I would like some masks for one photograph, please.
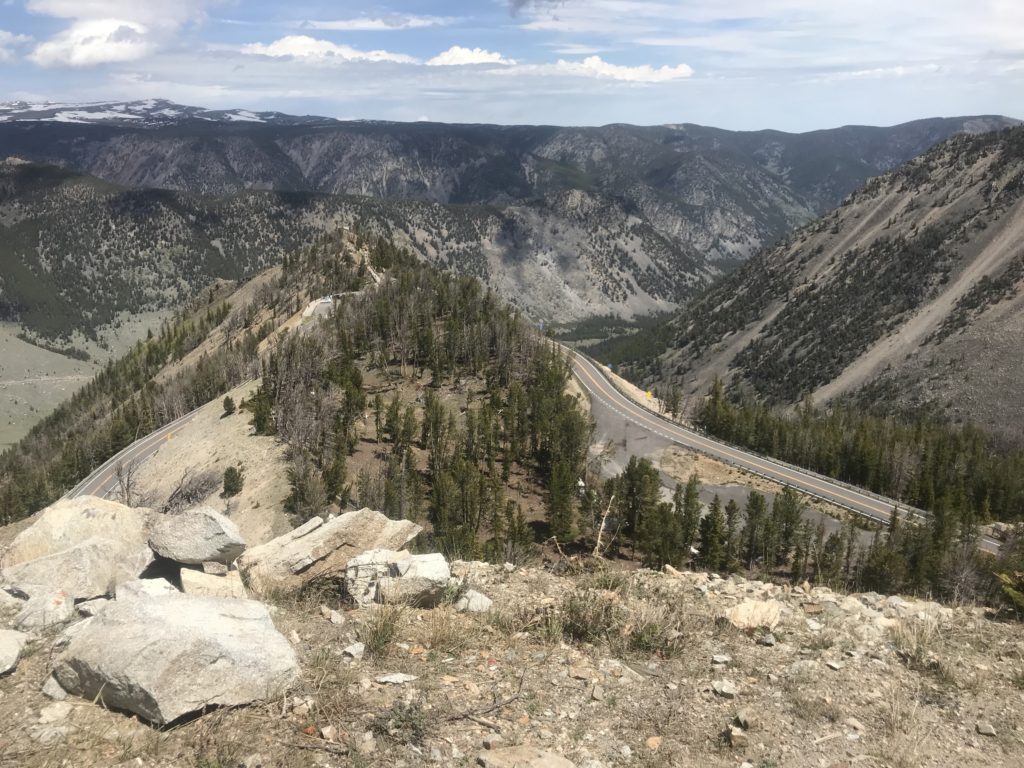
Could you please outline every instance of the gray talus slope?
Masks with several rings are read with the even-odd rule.
[[[952,139],[896,171],[871,181],[835,211],[750,262],[673,319],[673,348],[663,356],[651,377],[681,381],[691,393],[705,390],[714,375],[724,376],[732,386],[786,404],[811,393],[818,401],[856,392],[866,401],[897,409],[930,404],[1016,435],[1024,426],[1004,417],[1024,401],[1024,361],[1019,334],[1024,275],[1024,129],[1016,128],[997,133]]]

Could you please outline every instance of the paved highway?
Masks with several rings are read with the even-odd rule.
[[[767,479],[789,486],[810,496],[829,502],[880,523],[888,523],[893,507],[899,507],[903,515],[909,514],[921,520],[925,519],[923,514],[893,500],[884,498],[716,440],[672,422],[645,408],[624,394],[612,384],[603,367],[578,353],[570,352],[574,375],[590,395],[593,407],[607,408],[644,431]],[[986,537],[979,542],[982,549],[991,553],[998,552],[999,544],[996,540]]]
[[[173,438],[174,434],[192,419],[198,409],[185,415],[152,433],[134,442],[108,460],[66,494],[65,498],[74,498],[87,495],[106,497],[113,495],[118,486],[117,475],[117,464],[127,464],[131,462],[142,463],[152,456],[164,442]]]

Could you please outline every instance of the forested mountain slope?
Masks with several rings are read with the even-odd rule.
[[[252,518],[287,514],[296,524],[356,500],[396,518],[429,519],[437,545],[454,556],[512,557],[510,548],[533,541],[524,514],[538,514],[542,498],[549,503],[552,530],[571,533],[574,529],[574,497],[590,440],[590,424],[576,398],[565,393],[570,367],[555,347],[475,279],[435,270],[384,239],[338,232],[324,236],[238,289],[224,283],[209,289],[155,335],[109,366],[12,449],[0,454],[0,524],[20,520],[62,495],[123,447],[201,406],[216,407],[227,392],[247,382],[245,402],[224,404],[224,420],[231,416],[234,427],[209,426],[225,436],[212,450],[185,449],[186,459],[167,471],[183,477],[175,490],[147,498],[136,468],[122,466],[117,489],[123,500],[169,510],[185,499],[223,504],[220,473],[189,473],[194,462],[236,452],[245,472],[264,478],[271,471],[290,490],[283,502],[256,497],[242,513],[250,529],[266,529]],[[337,294],[329,312],[304,311],[327,293]],[[255,438],[273,436],[275,448]]]
[[[734,132],[687,124],[649,127],[614,125],[592,128],[346,122],[239,111],[213,112],[156,101],[110,105],[7,105],[0,121],[0,152],[75,170],[130,189],[152,188],[223,197],[254,190],[360,196],[396,202],[392,207],[373,206],[375,217],[388,220],[388,228],[428,256],[432,251],[458,270],[478,275],[507,296],[525,298],[523,306],[539,319],[570,320],[610,312],[628,317],[677,306],[720,273],[830,207],[870,176],[888,170],[955,132],[991,130],[1014,122],[1000,117],[932,119],[886,128],[851,127],[797,135],[774,131]],[[250,267],[244,260],[231,266],[242,273]],[[458,205],[459,209],[439,209],[430,204]]]
[[[1024,357],[1021,352],[1024,319],[1024,127],[989,134],[955,137],[893,172],[870,181],[839,208],[751,260],[677,315],[668,332],[669,351],[641,374],[650,379],[678,383],[690,394],[705,392],[714,376],[722,376],[733,390],[755,394],[775,403],[793,403],[808,395],[821,402],[846,394],[890,410],[933,408],[955,418],[964,417],[1004,434],[1022,435],[1024,426],[1015,416],[1024,405]]]
[[[246,191],[220,195],[145,189],[133,190],[50,166],[8,160],[0,164],[0,319],[17,321],[43,337],[60,337],[78,331],[89,335],[120,313],[176,306],[213,278],[242,278],[271,265],[328,229],[357,223],[363,230],[389,237],[431,263],[480,278],[517,306],[540,318],[572,319],[598,311],[642,312],[666,307],[705,284],[715,272],[643,220],[627,214],[620,203],[572,191],[552,195],[547,201],[511,205],[503,209],[308,193]]]

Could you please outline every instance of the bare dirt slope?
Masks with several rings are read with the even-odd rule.
[[[145,501],[158,504],[167,499],[186,475],[196,476],[210,471],[220,478],[229,466],[239,467],[243,472],[243,489],[239,495],[228,499],[221,498],[222,484],[218,482],[216,489],[203,502],[227,514],[235,521],[248,545],[262,543],[291,529],[292,525],[282,507],[289,490],[286,473],[287,464],[284,445],[274,437],[254,435],[248,412],[237,412],[225,417],[221,399],[202,407],[194,418],[173,434],[139,470],[139,490]],[[230,395],[237,404],[251,395],[259,382],[253,382],[234,389]]]

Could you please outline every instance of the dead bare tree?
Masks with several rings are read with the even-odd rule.
[[[206,499],[215,491],[221,487],[221,477],[217,472],[210,470],[196,473],[194,469],[190,468],[185,470],[177,485],[161,508],[161,512],[168,514],[175,514],[198,504]]]
[[[598,528],[595,546],[592,553],[594,557],[602,558],[604,554],[604,550],[611,545],[613,539],[609,541],[602,550],[602,540],[604,531],[614,503],[615,495],[612,494],[602,515]]]
[[[141,488],[140,477],[141,464],[136,458],[127,462],[118,462],[115,467],[115,477],[117,484],[116,498],[123,504],[130,507],[143,506],[149,501],[149,494],[144,493]]]

